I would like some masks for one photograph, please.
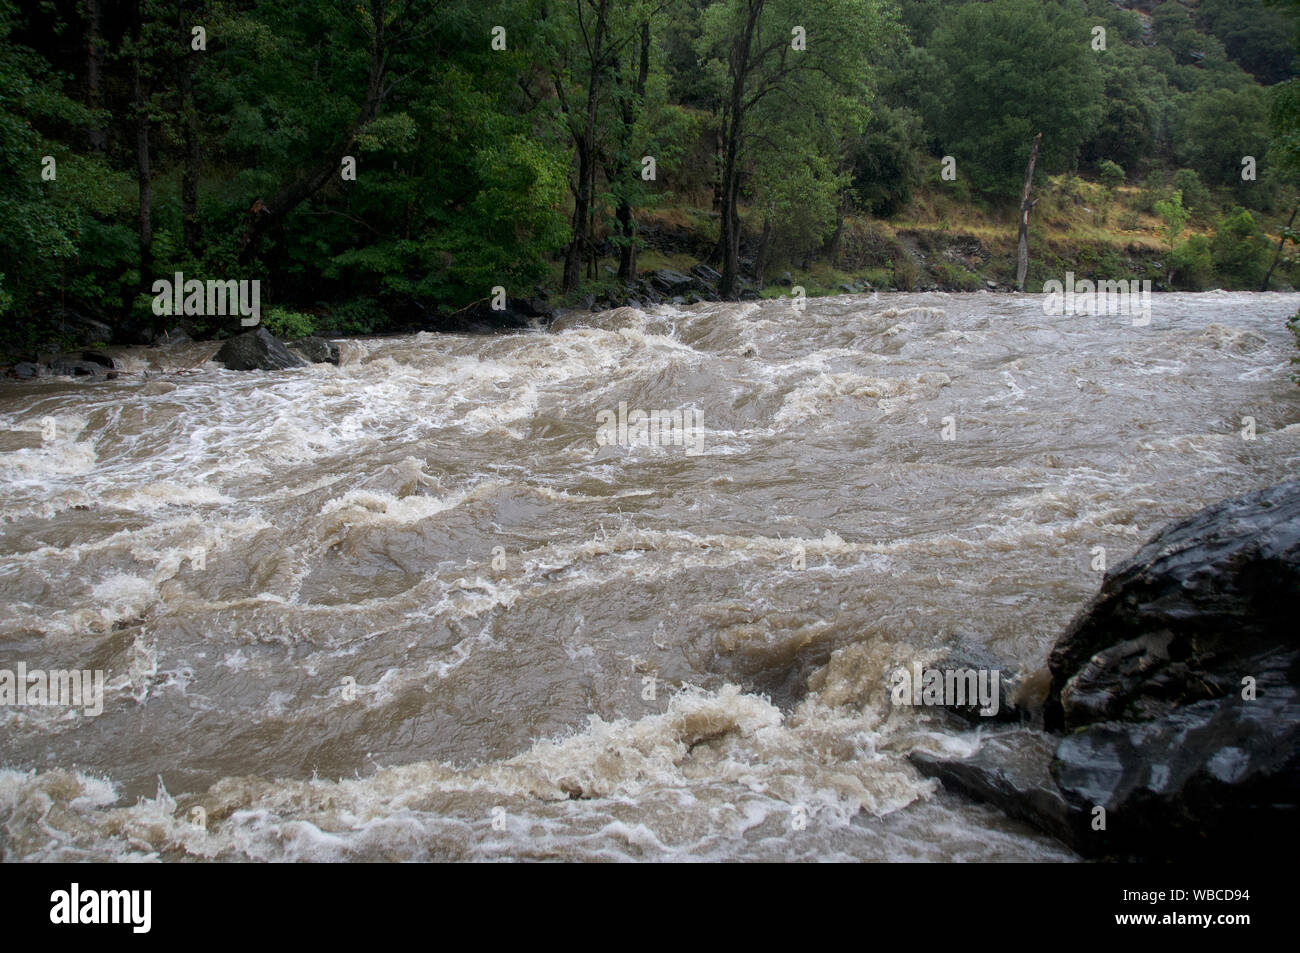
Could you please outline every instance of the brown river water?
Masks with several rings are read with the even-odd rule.
[[[1300,295],[1156,295],[1149,327],[1119,316],[1044,315],[1041,296],[924,294],[814,298],[800,315],[785,301],[567,315],[547,331],[492,337],[421,335],[342,343],[342,365],[246,374],[203,362],[215,345],[121,351],[117,381],[0,383],[0,668],[103,670],[103,714],[45,706],[0,706],[0,855],[6,860],[693,859],[1076,860],[1054,840],[944,791],[909,766],[908,751],[968,753],[988,728],[959,732],[931,710],[890,704],[889,672],[967,645],[986,650],[1027,675],[1040,671],[1056,635],[1099,585],[1094,546],[1114,565],[1166,523],[1215,500],[1295,477],[1300,456],[1300,390],[1288,379],[1294,342],[1284,326]],[[630,409],[699,411],[698,447],[600,445],[597,419],[624,401]]]

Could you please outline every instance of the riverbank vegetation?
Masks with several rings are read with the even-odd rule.
[[[1017,209],[1032,137],[1043,133],[1029,234],[1028,291],[1052,276],[1145,279],[1166,290],[1290,288],[1300,282],[1294,246],[1300,142],[1295,43],[1297,1],[995,0],[284,0],[205,2],[58,0],[20,6],[1,0],[0,26],[0,349],[9,357],[62,346],[150,342],[181,319],[153,313],[153,281],[173,275],[260,281],[269,329],[280,334],[361,334],[432,326],[503,288],[508,297],[590,308],[656,298],[748,297],[874,289],[971,291],[1015,286]],[[219,336],[239,329],[230,316],[186,315],[188,333]],[[691,276],[690,289],[646,280],[652,271]]]

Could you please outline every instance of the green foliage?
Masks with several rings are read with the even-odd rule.
[[[1223,89],[1209,91],[1196,97],[1180,125],[1176,152],[1180,161],[1193,169],[1206,181],[1226,185],[1241,185],[1242,158],[1246,156],[1263,157],[1268,149],[1268,130],[1265,95],[1257,86],[1235,92]]]
[[[1173,269],[1181,286],[1197,291],[1206,289],[1213,280],[1213,264],[1210,243],[1203,235],[1193,235],[1172,253]]]
[[[1083,6],[1075,0],[1044,4],[1035,0],[992,0],[963,6],[933,33],[932,51],[942,66],[943,103],[934,128],[942,130],[941,141],[945,152],[956,156],[960,170],[967,170],[978,190],[1007,198],[1018,194],[1034,134],[1043,132],[1038,170],[1051,175],[1071,168],[1087,133],[1103,116],[1103,88],[1096,55],[1089,47],[1091,23]]]
[[[316,329],[315,319],[312,315],[287,309],[280,306],[273,306],[264,310],[261,316],[261,324],[270,333],[282,339],[294,340],[312,335]]]
[[[1227,288],[1257,290],[1261,285],[1268,266],[1268,244],[1259,226],[1249,211],[1238,206],[1220,220],[1210,245],[1214,268]]]
[[[1261,4],[1256,0],[1201,0],[1197,15],[1206,32],[1210,33],[1223,42],[1226,53],[1264,85],[1271,85],[1291,78],[1295,75],[1294,66],[1295,52],[1288,39],[1295,29],[1295,20],[1282,9]]]
[[[320,323],[318,330],[326,330],[339,335],[364,335],[373,333],[383,327],[387,319],[387,315],[376,300],[364,297],[329,304],[326,309],[326,316]]]
[[[1109,160],[1103,160],[1098,167],[1098,177],[1107,188],[1113,189],[1123,184],[1126,178],[1125,170],[1116,163]]]
[[[852,184],[855,204],[858,208],[878,216],[887,217],[898,213],[906,206],[923,180],[922,172],[924,132],[920,116],[905,109],[894,109],[886,106],[878,108],[869,122],[865,133],[850,146],[848,159],[852,164]]]
[[[1203,185],[1195,171],[1188,169],[1180,169],[1173,176],[1173,188],[1181,194],[1182,201],[1187,210],[1194,216],[1201,217],[1206,216],[1212,211],[1214,203],[1209,190]]]
[[[962,266],[954,263],[946,262],[940,262],[934,266],[934,274],[941,287],[954,290],[968,292],[978,290],[981,286],[981,282],[978,276]]]
[[[1155,202],[1154,210],[1162,219],[1164,223],[1162,231],[1165,239],[1169,246],[1171,254],[1175,251],[1177,239],[1182,235],[1191,213],[1182,205],[1182,192],[1175,191],[1170,198]]]

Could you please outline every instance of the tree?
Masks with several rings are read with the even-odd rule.
[[[1168,270],[1168,281],[1172,282],[1175,269],[1174,258],[1177,240],[1182,234],[1191,213],[1182,205],[1182,193],[1176,190],[1169,198],[1155,203],[1154,209],[1164,222],[1163,233],[1170,250],[1170,266]]]
[[[1042,3],[1037,0],[994,0],[963,6],[933,34],[932,51],[942,67],[948,95],[937,126],[944,151],[956,157],[959,167],[967,171],[977,190],[1008,198],[1019,191],[1024,169],[1024,146],[1041,130],[1044,142],[1039,161],[1047,174],[1066,170],[1075,162],[1081,144],[1102,117],[1102,86],[1097,53],[1090,48],[1090,22],[1079,2]]]
[[[1241,185],[1242,158],[1250,155],[1262,160],[1268,146],[1268,130],[1265,94],[1257,86],[1236,93],[1221,88],[1198,95],[1185,113],[1178,132],[1176,152],[1180,160],[1195,171],[1206,181],[1224,185]]]
[[[787,169],[800,171],[822,191],[833,181],[839,189],[847,182],[846,170],[840,169],[842,155],[827,156],[819,126],[828,123],[861,131],[867,115],[869,67],[868,55],[890,23],[879,0],[818,0],[809,4],[791,0],[720,0],[706,10],[697,52],[714,81],[720,132],[720,233],[717,254],[721,261],[720,295],[735,296],[739,281],[741,234],[740,206],[743,185],[757,150],[757,144],[774,123],[789,128],[792,120],[799,127],[795,137],[781,140]],[[771,164],[781,152],[770,147],[765,151],[769,172],[765,180],[772,183]],[[768,202],[768,215],[777,214],[779,199]]]

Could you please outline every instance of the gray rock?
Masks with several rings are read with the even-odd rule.
[[[49,367],[50,373],[57,376],[66,376],[100,378],[113,378],[117,376],[109,371],[112,365],[110,358],[108,367],[98,361],[87,360],[80,354],[69,354],[59,356],[50,362]]]
[[[154,340],[153,345],[167,345],[188,343],[192,340],[192,336],[182,326],[177,326],[168,331],[161,332]]]
[[[940,779],[944,786],[981,802],[992,803],[1011,817],[1031,823],[1067,843],[1073,840],[1072,809],[1053,780],[1050,770],[1056,739],[1039,731],[1020,729],[984,736],[980,750],[967,759],[947,760],[922,752],[911,752],[909,759],[923,775]]]
[[[653,285],[663,293],[670,296],[683,295],[694,286],[694,279],[690,277],[669,269],[661,269],[650,274],[649,279]]]
[[[1291,616],[1300,598],[1300,480],[1215,504],[1161,531],[1131,558],[1107,575],[1099,592],[1066,629],[1049,655],[1050,682],[1043,723],[1064,735],[1035,734],[1037,740],[986,745],[977,756],[956,763],[918,756],[918,767],[959,790],[999,805],[1009,814],[1038,824],[1085,856],[1120,860],[1228,860],[1239,856],[1244,844],[1263,843],[1284,851],[1296,846],[1300,811],[1300,628]],[[1068,811],[1044,794],[1041,777],[1024,769],[1024,752],[1054,745],[1049,771]]]
[[[304,366],[305,362],[288,350],[286,346],[262,327],[233,337],[225,342],[214,358],[232,370],[276,370]]]
[[[310,336],[291,343],[289,349],[300,356],[309,363],[324,363],[339,364],[339,352],[338,345],[321,337]]]
[[[700,263],[693,266],[690,270],[690,274],[696,278],[709,284],[715,284],[721,280],[721,274],[711,267],[704,263]]]
[[[1287,672],[1300,658],[1300,629],[1292,615],[1300,593],[1300,481],[1293,481],[1248,496],[1220,502],[1162,531],[1126,562],[1108,573],[1097,596],[1078,614],[1056,644],[1048,660],[1053,678],[1046,711],[1047,727],[1072,729],[1120,717],[1127,720],[1156,718],[1194,702],[1239,693],[1242,677]]]
[[[11,369],[14,376],[20,379],[31,379],[39,377],[43,375],[44,369],[41,365],[29,362],[22,362],[17,364]]]

